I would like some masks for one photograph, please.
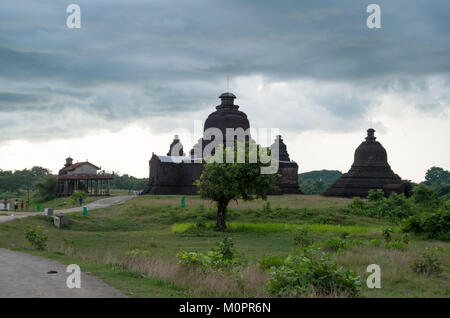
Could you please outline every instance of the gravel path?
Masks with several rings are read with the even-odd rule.
[[[38,298],[42,297],[49,298],[112,298],[125,297],[122,293],[114,288],[104,283],[100,280],[85,273],[81,270],[80,283],[81,281],[81,288],[68,288],[66,283],[67,279],[72,273],[66,271],[67,266],[41,257],[36,256],[0,248],[0,298]],[[55,271],[57,272],[49,275],[48,271]]]
[[[104,208],[125,202],[133,198],[135,196],[112,196],[114,197],[109,197],[92,202],[86,205],[88,211],[90,210]],[[0,223],[35,215],[43,215],[45,212],[17,212],[17,213],[9,211],[10,212],[4,211],[0,211]],[[58,210],[54,210],[54,214],[58,214],[82,211],[83,207],[76,207],[74,208]]]

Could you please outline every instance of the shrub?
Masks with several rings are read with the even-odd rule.
[[[278,267],[282,265],[285,258],[286,257],[278,256],[266,256],[262,258],[256,264],[264,270],[265,270],[269,269],[273,267]]]
[[[436,191],[431,187],[427,186],[423,184],[421,184],[414,188],[413,193],[413,197],[412,195],[413,200],[416,204],[424,206],[428,208],[436,208],[439,204],[440,202]]]
[[[176,256],[178,264],[195,267],[204,272],[215,272],[230,273],[235,270],[238,270],[248,262],[243,257],[239,255],[234,247],[234,244],[231,238],[227,237],[221,242],[217,243],[216,247],[212,249],[206,254],[195,252],[180,251]]]
[[[373,202],[382,201],[385,197],[385,195],[382,189],[378,189],[376,190],[369,190],[367,198],[369,202]]]
[[[384,238],[384,239],[386,242],[390,242],[392,238],[391,235],[392,231],[393,232],[392,228],[388,227],[382,229],[382,234]]]
[[[433,275],[439,275],[443,270],[442,265],[440,262],[437,254],[441,252],[445,252],[445,249],[436,248],[430,249],[426,248],[424,252],[422,253],[420,258],[416,259],[412,265],[412,270],[420,274]]]
[[[369,246],[373,247],[377,247],[381,245],[382,241],[381,243],[381,240],[377,239],[373,239],[369,241]]]
[[[315,242],[312,236],[312,232],[309,228],[303,227],[299,227],[297,231],[295,232],[294,237],[294,242],[295,246],[300,247],[306,247],[311,245]]]
[[[48,231],[43,229],[42,227],[38,226],[39,227],[31,228],[29,227],[24,231],[25,237],[31,245],[35,248],[39,250],[43,250],[46,249],[47,245],[48,235]]]
[[[270,293],[275,296],[288,296],[292,297],[313,295],[336,296],[348,296],[353,297],[358,296],[362,284],[359,276],[354,272],[349,270],[345,271],[332,259],[318,249],[309,249],[298,255],[289,256],[284,260],[282,265],[267,271],[271,276],[267,283],[267,287]]]
[[[79,204],[79,198],[82,197],[84,202],[88,196],[88,195],[85,191],[77,190],[78,191],[74,191],[70,198],[70,200],[74,203]]]
[[[55,198],[55,193],[56,189],[57,179],[55,176],[47,176],[42,180],[36,183],[35,186],[37,190],[37,191],[34,196],[35,199],[39,202],[43,202],[48,201],[54,198]]]
[[[408,217],[414,214],[412,202],[402,194],[392,193],[389,198],[385,198],[381,189],[376,191],[372,190],[369,193],[367,202],[362,201],[360,198],[354,198],[351,204],[344,208],[343,211],[351,214],[389,220],[395,222]]]
[[[402,228],[402,232],[412,232],[417,234],[424,233],[430,238],[442,240],[446,241],[450,240],[450,209],[443,206],[437,212],[433,213],[424,213],[424,214],[411,217],[404,221]]]
[[[397,241],[387,242],[386,243],[386,248],[390,249],[394,249],[401,250],[403,251],[408,249],[408,246],[406,242],[395,240]]]
[[[326,245],[328,249],[336,252],[340,252],[344,249],[348,247],[348,245],[347,241],[337,237],[333,237],[331,238],[330,238],[326,241]]]

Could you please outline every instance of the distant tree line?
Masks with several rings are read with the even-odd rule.
[[[56,175],[52,174],[49,169],[37,166],[35,166],[30,169],[16,170],[13,171],[0,169],[0,197],[21,197],[29,193],[43,201],[53,198],[57,180]],[[148,183],[148,178],[137,178],[126,174],[120,175],[116,172],[109,172],[102,170],[100,174],[114,177],[110,184],[111,189],[141,190],[145,189]]]
[[[121,175],[116,172],[110,172],[103,170],[98,174],[109,176],[114,178],[110,182],[110,188],[112,189],[139,190],[143,190],[147,187],[149,179],[147,178],[138,178],[131,176],[127,174]]]
[[[16,170],[13,171],[0,169],[0,193],[4,195],[8,194],[16,196],[24,195],[25,191],[36,191],[36,184],[41,181],[47,177],[52,175],[50,170],[39,166],[35,166],[30,169]]]
[[[335,181],[341,177],[342,173],[336,170],[320,170],[316,171],[313,171],[302,173],[298,175],[298,182],[301,190],[306,194],[323,194]]]

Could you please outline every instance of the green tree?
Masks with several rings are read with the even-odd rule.
[[[276,174],[261,174],[261,167],[267,166],[271,163],[263,164],[260,160],[260,146],[253,144],[245,143],[245,151],[238,152],[238,147],[243,150],[243,145],[236,143],[234,148],[232,147],[222,148],[216,152],[215,156],[206,162],[202,173],[199,179],[193,183],[199,187],[199,195],[203,198],[209,199],[217,203],[217,228],[220,232],[226,229],[226,217],[227,207],[230,201],[241,199],[245,201],[261,198],[266,199],[268,192],[275,189],[275,182]],[[250,151],[257,151],[256,163],[250,163],[249,158]],[[245,162],[240,164],[237,158],[245,152]],[[230,153],[234,155],[234,159],[232,163],[226,162],[227,154],[231,157]],[[222,153],[223,156],[221,162],[216,161]],[[265,148],[261,150],[265,151],[270,156],[270,150]]]
[[[429,169],[428,169],[425,176],[425,184],[431,186],[438,186],[442,184],[449,184],[450,182],[450,172],[440,167],[433,167]]]
[[[44,202],[52,199],[55,197],[55,193],[57,181],[57,178],[54,176],[47,176],[47,177],[40,181],[35,184],[36,189],[37,187],[37,192],[35,195],[38,201]]]

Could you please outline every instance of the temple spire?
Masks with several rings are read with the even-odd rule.
[[[364,139],[367,141],[375,141],[376,139],[375,135],[374,137],[375,130],[373,128],[369,128],[367,131],[367,137]]]
[[[170,146],[169,153],[168,151],[167,156],[184,156],[183,147],[178,136],[179,135],[175,135],[173,140]]]

